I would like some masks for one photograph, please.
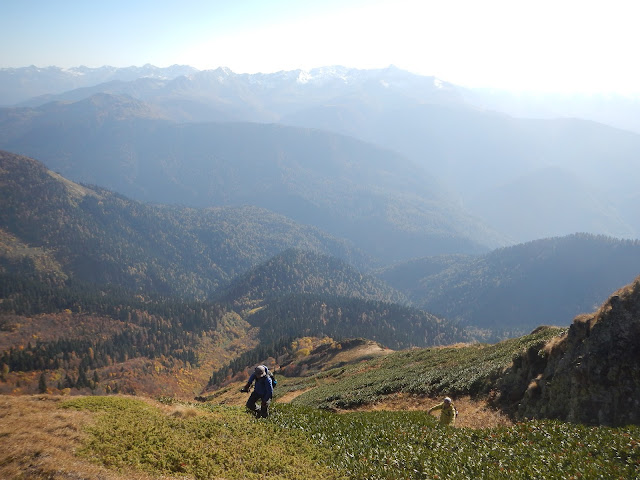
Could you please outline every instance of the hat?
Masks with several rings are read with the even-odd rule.
[[[447,397],[445,397],[444,400],[445,403],[450,403],[452,402],[451,398]]]
[[[256,366],[254,372],[256,378],[261,378],[265,376],[266,376],[266,370],[264,366]]]

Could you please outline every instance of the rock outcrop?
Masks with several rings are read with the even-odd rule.
[[[576,317],[566,334],[550,341],[544,345],[537,345],[515,359],[513,365],[500,382],[496,402],[509,411],[517,418],[553,418],[580,423],[617,426],[629,424],[640,424],[640,276],[633,283],[614,293],[595,313]]]

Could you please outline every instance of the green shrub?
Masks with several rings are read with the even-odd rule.
[[[513,426],[482,430],[450,428],[437,425],[435,418],[424,412],[413,411],[399,412],[363,412],[338,414],[301,407],[281,405],[273,416],[273,421],[284,428],[305,432],[318,446],[331,452],[333,467],[350,472],[353,479],[486,479],[501,479],[637,478],[640,474],[640,427],[618,429],[592,427],[556,422],[528,422]]]
[[[80,453],[105,466],[119,470],[133,468],[156,474],[169,475],[184,474],[199,479],[223,478],[228,479],[262,479],[267,472],[272,479],[338,479],[346,477],[326,467],[326,452],[317,449],[305,435],[295,430],[285,430],[270,422],[256,420],[239,408],[186,405],[195,411],[195,415],[178,415],[162,411],[140,400],[117,397],[84,397],[65,402],[64,407],[90,410],[97,413],[96,423],[88,429],[89,440]]]

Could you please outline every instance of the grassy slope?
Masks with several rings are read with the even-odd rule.
[[[115,397],[80,397],[60,402],[51,397],[4,397],[0,405],[3,420],[0,424],[0,436],[7,440],[0,454],[0,475],[4,478],[112,478],[321,479],[425,479],[429,478],[486,479],[636,478],[640,472],[640,427],[600,428],[554,422],[529,422],[490,429],[438,428],[435,419],[424,412],[360,412],[341,415],[307,407],[277,404],[268,420],[255,420],[237,407],[179,404],[161,404],[147,400]],[[45,417],[53,419],[51,424],[41,422]]]
[[[478,344],[437,348],[415,349],[400,351],[359,364],[327,370],[311,378],[304,378],[290,383],[283,381],[283,390],[309,390],[297,397],[293,403],[329,409],[345,409],[374,404],[383,400],[387,395],[400,393],[424,396],[451,395],[487,395],[492,388],[494,382],[511,363],[514,356],[534,345],[542,345],[548,340],[565,330],[550,327],[540,329],[529,335],[491,345]]]

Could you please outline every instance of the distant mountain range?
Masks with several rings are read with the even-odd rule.
[[[0,109],[0,146],[41,160],[51,169],[74,181],[100,185],[141,201],[202,207],[255,205],[286,216],[300,223],[315,226],[337,237],[348,239],[361,249],[384,262],[440,253],[479,253],[508,242],[505,237],[493,231],[463,209],[423,170],[399,154],[353,138],[319,130],[258,123],[201,123],[177,124],[159,119],[151,106],[132,98],[98,94],[88,99],[69,104],[50,104],[34,109]]]
[[[164,80],[197,73],[197,69],[191,67],[175,65],[167,68],[160,68],[148,64],[141,67],[131,66],[133,67],[120,68],[108,66],[93,68],[83,66],[65,69],[53,66],[42,68],[32,66],[21,68],[0,68],[0,105],[13,105],[37,97],[61,93],[81,88],[90,87],[112,81],[132,81],[142,78],[152,78]]]
[[[99,92],[148,96],[144,84],[164,95],[173,89],[172,85],[189,85],[192,78],[199,87],[186,87],[197,98],[202,96],[202,91],[197,92],[197,88],[208,87],[205,77],[223,79],[229,75],[244,82],[243,94],[253,94],[257,91],[267,92],[267,96],[279,90],[282,84],[286,84],[285,92],[290,99],[303,100],[313,90],[314,94],[310,101],[339,97],[348,85],[353,93],[364,89],[363,83],[374,84],[377,80],[388,89],[402,89],[418,103],[433,102],[438,96],[441,100],[461,102],[486,110],[501,112],[517,118],[581,118],[640,133],[640,98],[611,94],[550,94],[530,92],[514,92],[492,89],[470,89],[457,86],[438,78],[415,75],[392,66],[377,70],[360,70],[336,66],[316,68],[308,71],[301,70],[287,71],[270,74],[236,74],[227,68],[203,71],[184,65],[178,65],[162,68],[147,64],[141,67],[134,66],[122,68],[107,66],[92,68],[83,66],[65,69],[53,66],[46,67],[0,68],[0,106],[35,106],[57,100],[77,100]],[[319,93],[318,86],[323,86],[324,93]],[[186,79],[175,81],[181,77]]]
[[[136,69],[83,69],[66,71],[59,69],[0,69],[0,89],[24,107],[1,110],[3,138],[0,148],[35,157],[74,180],[90,181],[132,196],[138,186],[129,177],[126,191],[110,178],[115,161],[130,174],[140,166],[138,159],[151,156],[167,165],[183,164],[183,158],[194,153],[168,135],[167,140],[183,149],[164,159],[141,142],[141,135],[152,127],[138,125],[142,119],[175,122],[247,122],[276,123],[305,128],[296,140],[307,153],[318,148],[304,132],[309,127],[351,136],[399,154],[427,175],[429,191],[436,182],[449,190],[452,201],[515,243],[582,231],[626,238],[640,238],[639,175],[636,165],[640,149],[640,134],[595,123],[615,116],[614,111],[621,111],[629,119],[640,118],[639,101],[590,97],[592,107],[579,108],[579,100],[573,96],[563,111],[559,100],[552,111],[540,97],[529,109],[524,97],[508,97],[516,103],[509,103],[497,92],[470,91],[432,77],[417,76],[393,67],[374,71],[334,67],[264,74],[236,74],[225,68],[203,71],[178,66],[164,69],[147,66]],[[11,85],[20,77],[26,86],[49,76],[69,79],[59,87],[52,86],[39,97],[28,100]],[[88,101],[94,103],[103,128],[77,126]],[[127,113],[113,119],[107,98],[123,98],[138,104],[124,109]],[[110,158],[89,163],[76,161],[79,155],[89,153]],[[195,145],[202,143],[191,127],[181,127],[190,130],[188,140]],[[472,241],[490,247],[498,245],[480,235]],[[415,173],[398,168],[398,178],[415,177]],[[70,105],[45,105],[52,102],[77,102]],[[422,256],[413,246],[407,255]],[[607,110],[606,118],[598,118],[597,111]],[[415,204],[409,208],[415,212],[425,207]],[[433,222],[416,218],[415,225]],[[584,119],[568,118],[582,112]],[[84,83],[70,86],[71,78]],[[620,128],[623,120],[609,122]],[[151,133],[147,140],[158,143]],[[144,168],[139,175],[151,176]],[[388,243],[378,249],[388,251]]]

